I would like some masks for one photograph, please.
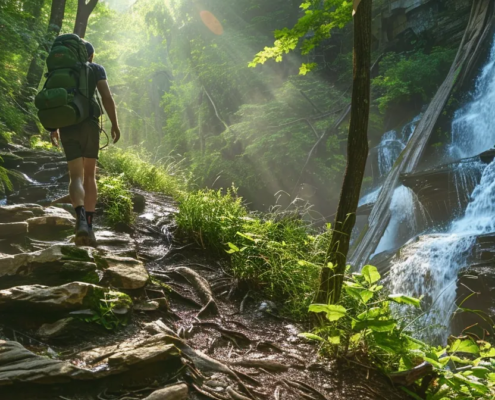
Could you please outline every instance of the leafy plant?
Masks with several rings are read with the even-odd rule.
[[[471,337],[452,338],[448,346],[435,348],[413,337],[412,332],[407,331],[410,324],[405,317],[399,317],[399,312],[393,312],[390,304],[395,303],[399,306],[410,306],[420,309],[421,305],[420,299],[398,294],[387,295],[380,283],[381,277],[376,268],[368,265],[363,268],[361,272],[346,276],[345,285],[345,294],[340,305],[313,304],[309,308],[310,312],[324,315],[325,322],[312,333],[302,333],[302,337],[320,342],[324,352],[346,356],[351,352],[360,354],[386,373],[406,371],[426,362],[432,365],[433,378],[426,395],[426,400],[457,399],[493,399],[495,395],[495,349],[489,343],[482,341],[475,342]],[[402,389],[416,399],[425,399],[415,393],[413,387]]]
[[[84,321],[98,324],[109,330],[114,330],[127,325],[129,312],[127,311],[132,305],[132,301],[128,296],[121,293],[113,292],[104,293],[104,298],[100,300],[97,306],[92,311],[91,316],[87,316],[85,315],[81,317]]]

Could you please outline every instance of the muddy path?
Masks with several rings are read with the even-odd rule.
[[[207,398],[221,400],[270,399],[278,400],[293,399],[319,400],[334,399],[405,399],[404,393],[391,387],[386,378],[354,360],[329,361],[318,357],[318,348],[297,336],[308,328],[278,315],[277,305],[243,289],[229,273],[226,261],[211,258],[202,250],[176,237],[174,220],[175,204],[166,196],[135,190],[136,225],[114,231],[101,225],[97,227],[98,249],[76,249],[71,243],[74,220],[69,205],[50,206],[53,200],[67,193],[66,167],[60,154],[36,151],[13,146],[2,153],[11,166],[25,175],[25,183],[14,188],[0,207],[0,399],[50,400],[177,399]]]

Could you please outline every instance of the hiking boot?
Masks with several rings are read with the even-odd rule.
[[[95,234],[92,228],[90,227],[89,226],[89,231],[88,246],[96,248],[97,246],[97,242]]]
[[[89,246],[90,236],[89,227],[86,218],[83,208],[82,211],[77,209],[76,216],[75,241],[76,246]]]

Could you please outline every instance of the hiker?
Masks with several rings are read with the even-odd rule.
[[[97,102],[93,100],[93,107],[98,107],[98,112],[91,112],[88,118],[80,123],[53,130],[51,134],[52,145],[59,147],[60,140],[64,150],[68,164],[70,178],[69,193],[76,215],[75,243],[79,246],[96,246],[96,240],[93,228],[93,221],[97,199],[96,166],[99,153],[99,138],[100,134],[99,121],[100,112]],[[84,42],[87,51],[89,66],[89,74],[93,74],[94,79],[88,79],[94,87],[89,89],[89,93],[95,93],[96,89],[101,97],[103,106],[112,124],[111,133],[114,144],[120,139],[120,131],[118,123],[115,103],[108,84],[105,68],[93,62],[95,52],[94,47],[88,42]]]

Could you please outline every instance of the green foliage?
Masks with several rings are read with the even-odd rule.
[[[475,342],[472,338],[453,338],[448,346],[436,348],[412,337],[412,333],[407,330],[410,324],[406,317],[399,317],[399,310],[393,312],[389,303],[393,302],[401,306],[406,305],[421,309],[420,299],[402,295],[387,295],[380,283],[381,277],[376,268],[372,266],[365,266],[360,273],[347,275],[344,284],[345,291],[341,305],[312,304],[309,308],[309,312],[324,313],[326,322],[312,333],[303,333],[300,337],[321,342],[324,353],[331,354],[338,354],[345,357],[349,353],[360,353],[365,355],[373,364],[387,373],[405,371],[413,368],[424,362],[430,363],[438,377],[428,389],[426,400],[459,399],[493,399],[495,395],[495,349],[489,343],[482,341]],[[423,399],[409,389],[402,388],[414,398]]]
[[[301,55],[307,55],[324,40],[330,38],[332,29],[337,28],[342,28],[352,19],[352,1],[334,0],[327,0],[322,3],[320,0],[306,0],[301,4],[300,8],[304,10],[305,15],[299,19],[291,29],[287,28],[280,30],[276,30],[274,34],[276,40],[273,47],[265,47],[263,51],[259,52],[249,66],[254,67],[259,64],[264,64],[268,59],[273,59],[277,62],[283,61],[283,55],[295,50],[302,38]],[[316,66],[315,62],[309,64],[303,63],[300,69],[300,73],[304,75]],[[307,34],[311,32],[311,36]]]
[[[162,193],[176,197],[180,195],[183,184],[183,176],[181,175],[180,164],[169,160],[168,163],[163,160],[151,160],[150,156],[142,151],[136,149],[121,150],[114,147],[109,150],[101,152],[99,161],[105,171],[111,174],[122,174],[126,181],[145,190],[153,191]]]
[[[226,192],[205,190],[184,194],[179,203],[179,210],[176,219],[180,233],[191,238],[202,247],[218,254],[229,254],[231,261],[231,271],[234,277],[246,283],[258,293],[269,298],[284,303],[284,311],[299,318],[304,317],[317,285],[321,262],[324,258],[330,234],[329,230],[316,236],[309,234],[309,227],[299,218],[297,213],[288,215],[268,214],[250,214],[245,207],[233,188]]]
[[[436,47],[430,53],[420,50],[405,54],[390,53],[386,55],[380,63],[380,75],[371,82],[378,95],[377,101],[380,109],[383,112],[393,104],[400,104],[411,100],[414,96],[418,96],[423,102],[428,102],[434,94],[448,71],[455,55],[455,50],[451,49]]]
[[[104,298],[100,299],[99,303],[92,310],[91,316],[85,315],[78,316],[84,321],[90,323],[95,323],[102,326],[108,330],[114,330],[127,325],[129,312],[128,311],[132,306],[132,301],[128,295],[118,292],[109,292],[104,294]],[[118,312],[121,310],[125,311],[124,313]]]
[[[129,225],[134,221],[132,195],[122,175],[101,176],[98,181],[99,195],[99,199],[104,205],[104,213],[106,222],[112,226],[122,223]]]

